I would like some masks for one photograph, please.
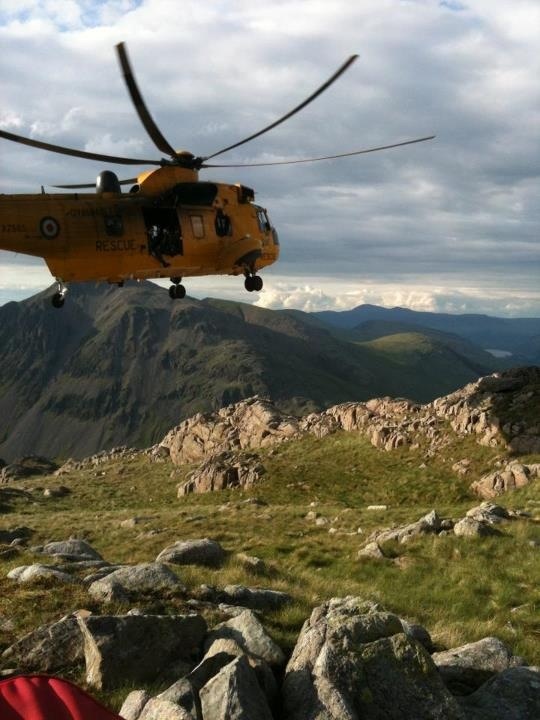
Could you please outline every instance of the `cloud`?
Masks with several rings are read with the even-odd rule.
[[[114,44],[126,39],[137,79],[153,116],[171,145],[207,155],[253,133],[299,103],[317,87],[354,51],[361,57],[341,79],[312,104],[273,131],[218,158],[219,162],[257,162],[333,154],[436,133],[435,141],[369,155],[321,163],[270,168],[207,170],[201,178],[252,185],[280,233],[282,252],[279,265],[268,274],[269,288],[275,277],[313,291],[274,291],[268,302],[338,303],[342,285],[386,288],[376,297],[408,303],[460,308],[478,306],[477,288],[496,312],[517,312],[538,303],[540,268],[540,144],[537,130],[540,123],[539,58],[536,29],[540,20],[538,0],[482,0],[401,2],[397,0],[336,0],[332,4],[318,0],[230,0],[207,4],[188,0],[101,1],[0,0],[0,29],[3,105],[0,126],[74,147],[112,154],[160,157],[132,108],[114,56]],[[1,143],[3,163],[0,192],[35,192],[43,183],[85,182],[104,169],[101,165]],[[210,278],[187,282],[229,292],[227,282]]]

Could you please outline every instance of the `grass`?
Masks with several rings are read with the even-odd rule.
[[[426,626],[440,647],[451,647],[495,634],[531,664],[540,662],[539,624],[540,586],[538,548],[530,543],[540,539],[540,494],[537,483],[499,499],[504,506],[529,509],[536,518],[505,523],[502,536],[473,540],[453,536],[417,538],[405,545],[392,545],[385,549],[396,561],[357,560],[357,553],[374,529],[414,521],[433,508],[442,516],[457,518],[479,502],[467,489],[472,480],[493,469],[501,451],[479,446],[470,438],[455,440],[434,458],[426,458],[424,450],[377,451],[359,434],[341,432],[321,440],[309,437],[260,452],[267,473],[257,486],[248,491],[232,491],[176,498],[176,485],[184,480],[191,467],[174,468],[169,462],[152,463],[144,456],[71,473],[61,478],[35,478],[16,484],[30,492],[30,500],[18,495],[3,501],[3,528],[25,525],[34,531],[30,545],[76,536],[86,538],[107,560],[116,563],[149,562],[172,541],[208,536],[222,543],[229,553],[223,568],[180,567],[174,569],[191,594],[203,583],[220,587],[234,582],[290,592],[294,601],[282,610],[264,615],[264,625],[286,652],[291,651],[301,626],[313,606],[333,596],[358,595],[378,601],[390,610]],[[18,586],[4,576],[12,567],[37,561],[29,552],[2,561],[0,589],[0,650],[28,631],[84,606],[98,613],[125,612],[125,607],[98,606],[79,586],[57,588],[49,583],[31,587]],[[163,612],[181,612],[186,598],[171,595],[143,599],[138,605]],[[264,558],[270,570],[266,576],[252,576],[235,557],[239,551]],[[43,498],[42,488],[65,484],[72,492],[61,499]],[[450,467],[465,456],[472,462],[468,476],[458,477]],[[126,693],[118,692],[104,698],[117,708]],[[368,510],[368,505],[388,505],[385,511]],[[309,512],[316,513],[320,520],[305,518]],[[129,527],[121,521],[137,518]]]

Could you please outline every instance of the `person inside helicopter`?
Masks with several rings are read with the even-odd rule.
[[[163,252],[167,252],[168,249],[166,241],[168,240],[169,233],[168,229],[163,228],[156,224],[153,224],[148,231],[148,252],[159,261],[163,267],[168,267],[171,265],[163,258]]]

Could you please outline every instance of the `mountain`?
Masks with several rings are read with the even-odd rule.
[[[312,313],[320,320],[329,325],[346,329],[357,328],[367,322],[387,322],[433,329],[458,335],[485,349],[493,349],[509,352],[528,361],[537,362],[540,355],[540,318],[501,318],[475,314],[464,314],[458,315],[415,311],[400,307],[388,308],[365,304],[346,311],[324,311]]]
[[[197,412],[213,410],[254,394],[269,396],[288,412],[303,413],[346,401],[388,395],[427,401],[449,392],[500,366],[496,359],[475,349],[440,335],[432,338],[417,332],[392,336],[385,341],[359,342],[354,333],[337,336],[312,315],[262,309],[247,304],[208,299],[171,302],[166,290],[151,283],[132,283],[123,288],[84,284],[73,286],[62,312],[50,309],[50,290],[18,303],[12,302],[0,307],[0,412],[4,422],[0,435],[0,456],[8,460],[31,452],[52,457],[81,457],[123,443],[146,447],[161,437],[167,429]]]

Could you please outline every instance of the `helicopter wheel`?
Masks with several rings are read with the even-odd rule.
[[[261,277],[256,275],[246,275],[244,284],[245,288],[248,292],[258,291],[262,290],[263,285],[263,281]]]
[[[64,306],[65,300],[65,295],[59,292],[57,292],[52,296],[51,300],[53,307],[57,308],[61,308]]]
[[[183,299],[186,294],[186,290],[184,286],[178,283],[170,286],[169,291],[169,295],[171,299]]]

